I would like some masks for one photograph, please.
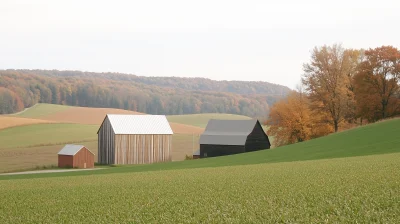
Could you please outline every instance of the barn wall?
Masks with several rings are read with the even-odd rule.
[[[114,149],[115,143],[115,137],[114,132],[109,121],[108,117],[106,117],[99,130],[98,135],[98,162],[101,164],[114,164],[115,160],[115,156],[114,158],[115,152],[115,147]]]
[[[253,130],[249,135],[247,138],[245,148],[246,152],[255,151],[265,149],[269,149],[270,147],[270,143],[267,135],[266,135],[259,122],[256,122],[256,124]]]
[[[200,147],[200,158],[214,157],[219,156],[229,155],[241,153],[245,152],[245,148],[244,146],[236,145],[215,145],[201,144]],[[206,156],[205,157],[205,152],[208,155]]]
[[[73,167],[80,168],[85,168],[85,162],[86,164],[86,168],[93,168],[94,166],[94,155],[85,147],[84,146],[78,153],[77,152],[73,158]]]
[[[63,168],[67,167],[71,167],[72,169],[73,165],[73,156],[67,155],[58,155],[58,167]]]
[[[172,135],[115,135],[115,164],[143,164],[159,162],[167,161],[171,161],[171,157]]]

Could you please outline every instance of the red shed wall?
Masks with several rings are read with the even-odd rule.
[[[69,167],[73,167],[73,156],[67,155],[58,155],[58,167],[63,168],[67,166]]]
[[[77,152],[73,158],[73,167],[80,168],[92,168],[94,167],[94,155],[85,147],[83,147],[78,153]],[[86,167],[85,167],[85,163],[86,163]]]

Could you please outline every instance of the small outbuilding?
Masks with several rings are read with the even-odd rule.
[[[172,149],[172,138],[173,132],[165,115],[138,115],[116,114],[107,114],[98,131],[98,162],[102,164],[147,164],[151,163],[171,161]]]
[[[79,145],[66,144],[61,150],[58,154],[58,167],[65,168],[65,167],[76,168],[93,168],[94,166],[94,153],[93,153],[88,149],[85,146]]]
[[[264,131],[260,123],[257,119],[237,120],[223,120],[211,119],[208,123],[205,130],[201,136],[199,141],[200,145],[200,158],[221,156],[234,154],[255,151],[260,150],[269,149],[271,145],[268,137]]]

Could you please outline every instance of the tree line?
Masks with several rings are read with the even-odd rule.
[[[156,83],[150,84],[140,80],[148,80],[133,75],[110,73],[91,73],[76,71],[38,70],[0,70],[0,114],[6,114],[20,111],[37,103],[47,103],[89,107],[101,107],[118,108],[153,114],[181,114],[204,113],[225,113],[240,114],[255,117],[261,117],[268,113],[269,105],[278,100],[288,92],[286,87],[277,86],[272,95],[262,94],[245,90],[255,88],[268,89],[268,83],[253,83],[242,87],[242,90],[250,94],[239,94],[234,91],[228,92],[221,92],[210,90],[188,90],[188,88],[181,88],[174,86],[183,84],[186,79],[177,82],[178,78],[158,78],[163,83],[173,80],[174,84],[157,86]],[[190,85],[195,86],[196,79],[192,79]]]
[[[270,126],[268,133],[275,136],[275,145],[282,145],[304,141],[366,123],[370,123],[400,115],[400,51],[392,46],[383,46],[372,49],[346,49],[337,44],[330,46],[315,47],[311,54],[310,62],[303,65],[304,73],[301,78],[302,83],[296,91],[292,91],[287,97],[279,101],[271,107],[268,119],[265,123]]]

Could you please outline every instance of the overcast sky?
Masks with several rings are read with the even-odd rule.
[[[325,1],[321,0],[241,1],[225,0],[178,1],[168,0],[113,1],[65,0],[0,0],[0,69],[45,69],[76,70],[100,72],[119,72],[147,76],[170,76],[203,77],[219,80],[251,80],[272,82],[294,88],[299,81],[302,74],[302,64],[308,62],[313,47],[328,44],[339,43],[348,48],[372,48],[384,45],[400,46],[400,0],[358,1],[345,0]]]

